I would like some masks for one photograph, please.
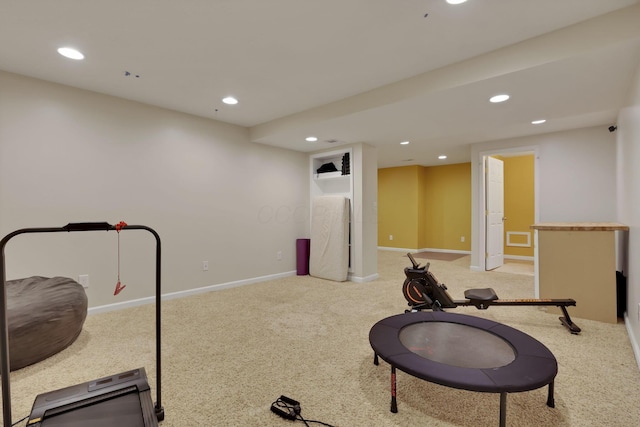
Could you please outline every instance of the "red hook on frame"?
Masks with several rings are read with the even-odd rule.
[[[127,222],[121,221],[119,223],[115,225],[116,230],[118,234],[118,272],[117,283],[114,292],[114,296],[117,296],[126,286],[127,285],[122,285],[120,279],[120,238],[119,233],[122,228],[127,226]]]

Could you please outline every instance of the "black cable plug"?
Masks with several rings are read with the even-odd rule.
[[[315,420],[306,420],[301,414],[301,406],[299,402],[283,395],[281,395],[277,400],[272,403],[271,407],[271,411],[285,419],[293,421],[300,420],[308,427],[312,423],[316,423],[328,427],[335,427],[330,424]]]
[[[301,407],[298,401],[287,397],[282,394],[277,400],[272,403],[271,407],[271,411],[275,413],[281,417],[290,420],[296,420],[298,416],[301,412]]]
[[[271,406],[271,411],[281,417],[285,419],[294,421],[297,417],[297,415],[292,411],[282,409],[274,402]]]

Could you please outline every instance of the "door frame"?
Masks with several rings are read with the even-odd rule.
[[[485,156],[483,159],[485,163],[485,204],[488,208],[485,214],[485,270],[492,270],[501,266],[504,262],[504,248],[505,244],[504,233],[505,224],[504,199],[504,161],[494,156]],[[496,204],[500,206],[499,215],[499,222],[496,216]],[[496,176],[500,181],[495,181]],[[491,252],[495,250],[499,253]],[[500,193],[498,198],[495,197]]]
[[[539,146],[521,146],[523,147],[499,148],[492,149],[477,152],[477,157],[472,158],[472,245],[471,264],[470,269],[474,271],[485,271],[486,265],[486,218],[485,214],[486,206],[485,202],[486,190],[485,165],[484,158],[490,156],[506,155],[510,156],[532,154],[534,155],[534,223],[539,222]],[[538,277],[537,268],[538,264],[537,247],[537,240],[534,232],[534,258],[536,291],[538,288]]]

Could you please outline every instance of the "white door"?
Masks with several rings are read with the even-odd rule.
[[[490,270],[494,269],[502,265],[504,261],[504,254],[503,252],[504,244],[504,169],[503,162],[497,158],[489,157],[485,157],[486,185],[486,198],[485,202],[486,210],[486,254],[485,269]]]

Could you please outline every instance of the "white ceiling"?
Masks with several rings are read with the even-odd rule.
[[[640,60],[640,0],[471,0],[455,7],[442,0],[116,0],[100,2],[81,0],[1,0],[0,5],[0,69],[247,127],[252,141],[307,152],[347,143],[363,142],[377,147],[379,167],[442,164],[436,156],[447,153],[446,163],[469,162],[471,143],[591,126],[614,124]],[[73,46],[86,54],[83,61],[66,60],[55,51],[60,46]],[[508,92],[512,98],[504,104],[488,104],[488,96]],[[239,99],[239,105],[227,106],[220,99],[231,94]],[[317,143],[304,142],[307,135],[320,137]],[[531,120],[546,118],[546,124],[533,126]],[[412,144],[399,146],[406,139]]]

